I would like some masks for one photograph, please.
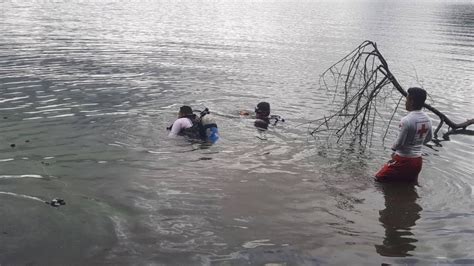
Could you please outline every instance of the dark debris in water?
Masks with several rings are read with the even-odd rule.
[[[11,148],[15,148],[16,146],[16,144],[15,143],[11,143],[10,146]],[[28,143],[30,143],[30,141],[31,140],[27,139],[23,142]]]
[[[51,200],[51,202],[46,202],[44,203],[48,204],[53,207],[59,207],[63,205],[66,205],[66,202],[62,199],[55,199]]]

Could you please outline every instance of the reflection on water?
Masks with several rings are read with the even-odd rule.
[[[382,244],[375,245],[376,250],[381,256],[396,257],[400,257],[411,256],[410,252],[415,250],[417,240],[415,235],[413,234],[412,229],[415,225],[417,220],[420,219],[420,212],[423,210],[419,204],[417,204],[418,194],[415,185],[411,184],[383,183],[379,186],[383,194],[385,202],[385,208],[379,212],[380,216],[379,220],[382,224],[385,230],[385,236]]]

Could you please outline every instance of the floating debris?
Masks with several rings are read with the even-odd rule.
[[[0,195],[7,195],[22,198],[29,199],[37,201],[42,202],[53,207],[59,207],[63,205],[66,205],[66,203],[63,199],[57,198],[52,199],[50,202],[44,200],[37,197],[21,194],[16,194],[18,193],[0,191]]]
[[[47,204],[51,205],[53,207],[58,207],[66,204],[66,202],[62,199],[55,199],[57,198],[53,199],[52,198],[51,202],[44,202]]]

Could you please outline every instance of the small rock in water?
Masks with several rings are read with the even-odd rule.
[[[27,140],[24,141],[27,143],[29,143],[31,141],[27,139]]]
[[[10,147],[14,148],[15,146],[16,148],[16,144],[10,144]]]

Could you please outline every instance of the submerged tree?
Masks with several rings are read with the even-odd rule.
[[[407,92],[402,87],[389,69],[386,61],[377,48],[376,43],[369,41],[363,41],[357,48],[326,70],[321,76],[320,85],[332,98],[331,102],[332,110],[330,115],[311,122],[316,125],[310,134],[314,136],[324,135],[329,138],[335,136],[338,142],[347,137],[353,138],[357,137],[362,144],[370,143],[374,134],[374,128],[385,122],[385,132],[382,137],[383,141],[386,136],[391,122],[403,98],[407,96]],[[473,134],[474,132],[466,128],[474,123],[474,118],[462,123],[455,123],[440,111],[426,103],[424,107],[438,116],[440,121],[434,132],[436,141],[438,133],[445,123],[448,127],[448,131],[442,135],[446,141],[450,134]],[[388,119],[378,110],[383,106],[390,109],[392,114]]]

